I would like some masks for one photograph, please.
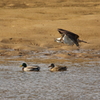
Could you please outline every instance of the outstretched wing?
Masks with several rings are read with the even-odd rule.
[[[79,45],[78,40],[76,40],[80,37],[78,35],[69,31],[62,29],[58,29],[58,33],[59,32],[63,38],[64,35],[67,35],[78,47]]]

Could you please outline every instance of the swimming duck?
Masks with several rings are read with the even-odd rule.
[[[25,64],[24,62],[20,67],[22,67],[22,71],[40,71],[40,67],[36,65],[34,66],[27,66],[26,62]]]
[[[54,72],[55,71],[66,71],[67,69],[67,67],[65,66],[56,66],[52,63],[49,67],[51,67],[50,71]]]

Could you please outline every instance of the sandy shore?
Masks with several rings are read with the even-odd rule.
[[[51,2],[38,0],[21,0],[14,2],[14,0],[10,0],[9,2],[5,1],[0,1],[0,60],[1,58],[0,63],[5,63],[5,61],[14,60],[19,61],[21,60],[26,62],[31,61],[37,63],[41,62],[42,63],[52,63],[50,62],[58,63],[56,62],[62,63],[71,59],[72,62],[82,61],[95,60],[100,60],[100,8],[100,4],[99,0],[96,3],[95,0],[83,0],[83,2],[79,2],[78,0],[67,0],[69,1],[63,0],[52,0]],[[60,37],[60,35],[57,31],[58,28],[62,28],[68,30],[77,34],[81,37],[79,38],[88,42],[88,44],[84,43],[80,43],[80,51],[79,49],[78,51],[76,46],[69,46],[65,44],[57,43],[53,40],[56,38]],[[31,59],[26,59],[29,58]]]

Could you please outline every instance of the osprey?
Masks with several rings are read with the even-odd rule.
[[[76,44],[76,46],[79,46],[79,42],[81,42],[88,43],[86,41],[80,40],[79,41],[79,36],[76,34],[72,32],[62,29],[58,29],[58,31],[61,35],[61,37],[56,39],[56,42],[62,43],[70,45],[72,45]]]

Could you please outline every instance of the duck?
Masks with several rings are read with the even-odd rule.
[[[19,67],[22,67],[22,71],[40,71],[40,67],[38,65],[32,66],[27,66],[27,64],[25,63],[21,63],[23,64]]]
[[[59,71],[66,71],[67,69],[67,67],[65,66],[57,66],[56,64],[56,67],[53,63],[49,66],[47,67],[51,67],[50,71],[52,72]]]

